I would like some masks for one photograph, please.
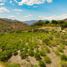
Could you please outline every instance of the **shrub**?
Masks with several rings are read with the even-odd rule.
[[[42,67],[46,67],[46,65],[41,59],[39,62],[39,66]]]
[[[63,48],[62,47],[58,47],[58,51],[63,53]]]
[[[12,63],[8,63],[7,62],[6,67],[20,67],[20,65],[18,64]]]
[[[67,67],[67,62],[66,61],[62,61],[61,63],[61,67]]]
[[[62,56],[61,54],[61,60],[67,61],[67,56],[63,54]]]
[[[49,63],[51,63],[51,59],[47,56],[45,56],[44,59],[45,63],[51,64]]]
[[[47,53],[50,53],[50,50],[46,45],[45,50]]]
[[[60,56],[62,53],[57,50],[55,51],[54,51],[56,55]]]
[[[7,61],[12,55],[11,51],[7,50],[3,50],[5,51],[0,52],[0,61]]]
[[[36,52],[34,55],[36,59],[37,60],[41,60],[41,56],[39,52]]]
[[[20,55],[22,59],[26,59],[28,56],[26,51],[21,51],[21,54]]]

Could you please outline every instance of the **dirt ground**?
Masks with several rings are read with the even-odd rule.
[[[6,67],[4,65],[0,63],[0,67]]]

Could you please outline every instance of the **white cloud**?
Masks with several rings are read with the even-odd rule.
[[[58,20],[67,18],[67,14],[62,14],[64,15],[56,16],[57,21]]]
[[[49,3],[50,3],[54,0],[21,0],[21,2],[17,2],[17,0],[13,0],[20,5],[26,4],[27,5],[31,5],[38,4],[42,4],[46,2]]]
[[[29,5],[38,4],[44,3],[45,0],[21,0],[23,1],[19,2],[19,5],[25,4]]]
[[[4,4],[5,3],[0,3],[0,6],[3,6]]]
[[[5,4],[6,0],[0,0],[0,6],[3,6]]]
[[[16,13],[17,15],[21,15],[23,11],[22,9],[13,9],[12,11]]]
[[[61,20],[67,18],[67,14],[63,14],[61,15],[55,16],[57,15],[53,16],[38,16],[38,19],[41,20]]]
[[[47,0],[48,3],[52,3],[53,0]]]
[[[0,7],[0,13],[9,13],[10,11],[6,8],[4,7]]]
[[[32,14],[28,14],[30,15],[23,16],[26,18],[32,17]]]
[[[16,19],[16,17],[12,15],[13,16],[9,16],[8,18],[14,20]]]

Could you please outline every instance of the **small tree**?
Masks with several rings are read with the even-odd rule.
[[[58,21],[54,20],[53,19],[51,23],[54,24],[58,24]]]

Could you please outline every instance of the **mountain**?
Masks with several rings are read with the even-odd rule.
[[[67,22],[67,18],[65,19],[63,20]]]
[[[0,18],[0,32],[12,31],[16,31],[23,30],[27,29],[28,25],[25,23],[20,21],[8,19],[4,18]]]
[[[38,21],[39,20],[32,20],[28,21],[23,21],[26,23],[30,25]]]

